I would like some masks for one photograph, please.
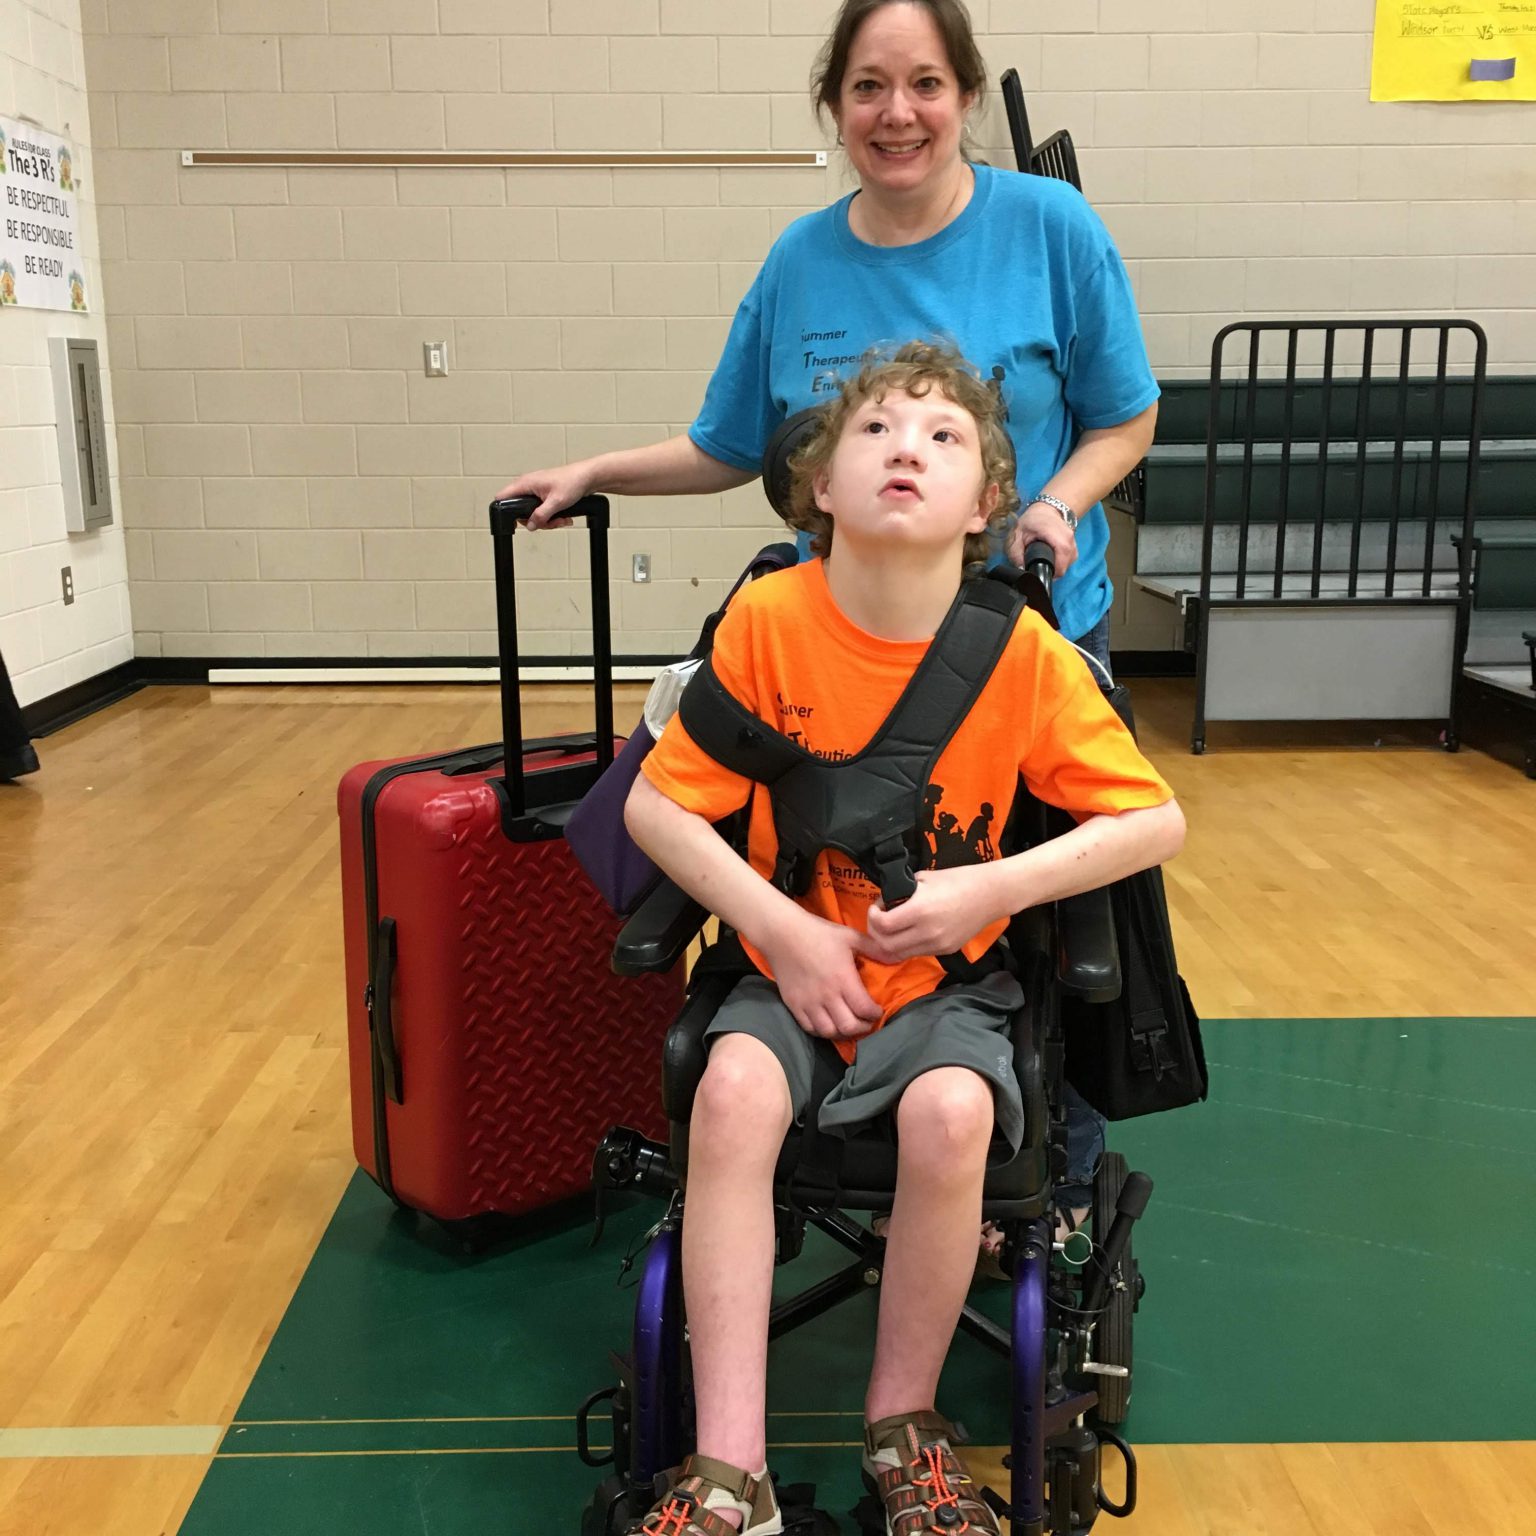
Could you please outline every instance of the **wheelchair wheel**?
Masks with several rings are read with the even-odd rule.
[[[1119,1268],[1125,1287],[1112,1289],[1094,1335],[1094,1358],[1100,1363],[1132,1369],[1132,1322],[1141,1291],[1140,1275],[1133,1256],[1134,1235],[1124,1249]],[[1092,1209],[1093,1237],[1096,1244],[1102,1243],[1114,1218],[1116,1203],[1129,1171],[1124,1155],[1107,1151],[1101,1158],[1094,1179]],[[1098,1418],[1105,1424],[1115,1425],[1124,1421],[1131,1397],[1132,1377],[1095,1375],[1093,1381],[1099,1395]]]

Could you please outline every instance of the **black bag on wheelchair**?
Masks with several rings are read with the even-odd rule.
[[[1077,1091],[1107,1119],[1120,1120],[1180,1108],[1207,1098],[1208,1078],[1198,1019],[1176,961],[1161,870],[1154,867],[1129,876],[1108,888],[1121,971],[1121,991],[1113,1002],[1091,1002],[1071,995],[1063,998],[1067,1076]],[[1118,683],[1107,692],[1108,700],[1134,736],[1135,726],[1127,690]]]

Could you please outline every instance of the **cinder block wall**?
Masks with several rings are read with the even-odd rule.
[[[48,349],[49,336],[87,337],[105,343],[101,272],[98,256],[91,124],[87,109],[79,0],[0,0],[0,115],[31,120],[72,140],[80,189],[77,194],[77,233],[91,310],[89,314],[7,307],[0,313],[0,650],[23,705],[62,691],[129,660],[133,654],[123,524],[87,535],[66,533]],[[67,565],[71,570],[77,601],[63,604],[60,570]],[[115,448],[109,431],[109,461],[115,477]],[[110,414],[110,388],[104,388]]]
[[[490,652],[493,611],[484,504],[514,470],[667,434],[691,419],[733,310],[774,234],[792,217],[847,189],[841,165],[824,171],[311,171],[182,169],[178,150],[221,147],[818,148],[804,83],[832,0],[82,0],[136,644],[140,655],[428,655]],[[975,0],[990,71],[1020,69],[1037,133],[1068,126],[1079,144],[1086,187],[1120,242],[1136,284],[1155,368],[1166,377],[1200,372],[1215,329],[1238,314],[1441,312],[1472,315],[1488,326],[1496,367],[1536,371],[1536,106],[1371,105],[1368,90],[1372,0],[1072,0]],[[622,502],[615,545],[614,615],[620,652],[677,651],[743,558],[774,528],[759,491],[717,497]],[[547,655],[586,649],[578,536],[526,540],[525,644]],[[423,377],[422,342],[446,338],[453,370],[445,380]],[[980,134],[990,159],[1010,163],[998,103]],[[652,555],[652,584],[627,581],[630,554]]]

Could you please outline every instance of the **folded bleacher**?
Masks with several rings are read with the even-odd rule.
[[[1139,522],[1134,580],[1146,591],[1180,606],[1198,680],[1191,749],[1203,751],[1208,720],[1422,719],[1442,722],[1446,746],[1458,745],[1458,707],[1468,686],[1511,688],[1536,708],[1523,665],[1523,632],[1536,624],[1536,379],[1487,377],[1485,335],[1473,322],[1452,320],[1243,321],[1216,336],[1209,378],[1165,384],[1155,446],[1112,499]]]

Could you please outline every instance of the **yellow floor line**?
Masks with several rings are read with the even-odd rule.
[[[349,1457],[473,1455],[490,1455],[548,1453],[574,1453],[577,1448],[573,1445],[558,1446],[380,1449],[368,1449],[324,1451],[219,1452],[214,1456],[216,1461],[239,1459],[319,1459]]]
[[[231,1428],[289,1426],[472,1423],[557,1422],[573,1420],[574,1414],[567,1413],[558,1415],[547,1415],[435,1417],[411,1418],[370,1418],[250,1419],[236,1419],[231,1422]]]
[[[477,1424],[531,1422],[561,1422],[574,1420],[573,1413],[553,1415],[370,1418],[238,1419],[231,1421],[231,1428],[291,1426],[473,1423]],[[859,1410],[808,1411],[772,1411],[767,1418],[862,1418]]]
[[[214,1460],[251,1459],[318,1459],[350,1457],[529,1454],[534,1453],[573,1453],[578,1449],[573,1445],[556,1446],[371,1449],[320,1451],[217,1452]],[[767,1449],[843,1449],[862,1446],[863,1441],[838,1441],[830,1442],[796,1441],[780,1442],[768,1441]]]
[[[116,1426],[16,1428],[0,1429],[0,1459],[91,1458],[105,1457],[204,1456],[213,1453],[225,1431],[221,1425],[170,1426]]]

